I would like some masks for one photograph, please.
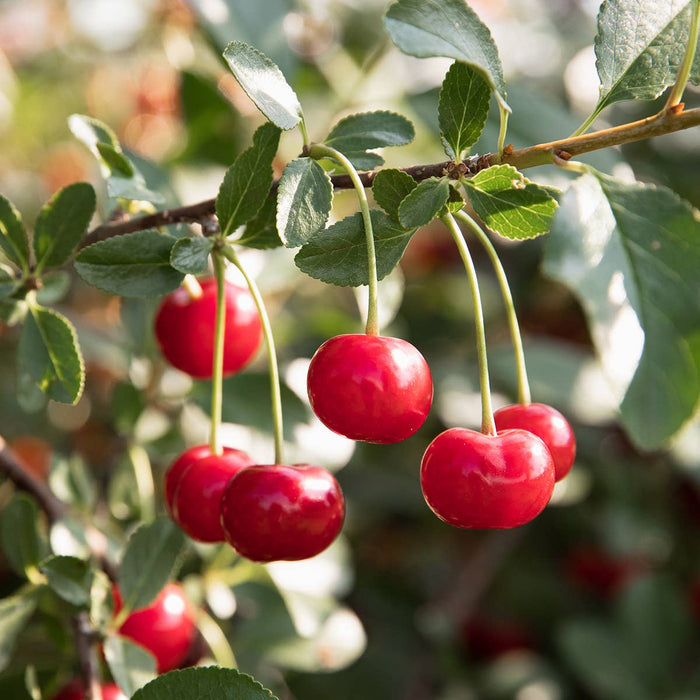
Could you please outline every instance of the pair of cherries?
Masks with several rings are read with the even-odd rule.
[[[509,528],[522,525],[537,516],[550,500],[555,482],[564,477],[572,467],[575,455],[575,439],[569,423],[556,409],[542,404],[505,406],[494,414],[497,435],[488,435],[468,429],[452,428],[438,435],[427,448],[421,464],[421,486],[426,502],[436,515],[449,524],[463,528]],[[344,335],[334,337],[321,346],[312,359],[308,374],[308,394],[315,413],[327,427],[351,439],[377,443],[393,443],[409,437],[422,425],[430,408],[433,392],[430,371],[423,357],[415,347],[399,339],[368,335]]]

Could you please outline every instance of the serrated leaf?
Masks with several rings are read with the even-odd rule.
[[[246,224],[243,235],[234,242],[251,248],[262,249],[272,249],[283,245],[277,230],[277,197],[274,193],[269,195],[256,216]]]
[[[48,397],[60,402],[75,404],[81,396],[84,382],[84,363],[74,328],[66,318],[54,310],[34,304],[30,304],[19,341],[17,361],[19,382],[38,388]]]
[[[334,224],[304,245],[294,258],[298,268],[315,279],[339,286],[359,286],[368,284],[368,269],[366,239],[362,216],[359,212]],[[376,250],[378,279],[383,279],[398,263],[415,230],[408,230],[395,224],[381,211],[373,209],[371,213]]]
[[[294,127],[301,121],[302,111],[298,98],[275,63],[256,49],[241,41],[235,41],[228,44],[224,51],[223,56],[237,81],[262,113],[281,129],[288,130]]]
[[[25,628],[36,607],[37,602],[33,589],[25,593],[5,598],[0,601],[0,671],[4,670],[8,665],[12,655],[17,638]]]
[[[601,4],[598,16],[598,32],[595,39],[596,65],[601,84],[599,101],[594,111],[594,116],[614,102],[635,99],[654,99],[674,82],[688,43],[691,11],[694,0],[659,0],[655,2],[639,2],[635,0],[607,0]],[[697,81],[700,77],[700,60],[696,57],[691,76]]]
[[[88,283],[108,292],[122,296],[158,296],[169,293],[178,287],[184,275],[170,264],[171,252],[177,238],[150,230],[112,237],[86,247],[76,256],[75,267],[80,276]]]
[[[122,636],[111,634],[104,640],[104,654],[111,673],[115,681],[122,691],[129,697],[156,677],[156,661],[153,655],[141,646]]]
[[[76,557],[70,556],[52,556],[42,562],[40,569],[47,578],[49,586],[62,599],[75,606],[82,607],[87,606],[90,600],[90,590],[92,582],[92,573],[87,562]]]
[[[16,573],[25,576],[28,569],[36,568],[39,562],[49,553],[48,544],[39,527],[39,508],[35,501],[25,494],[16,494],[8,504],[4,506],[2,513],[0,535],[3,551],[8,561]]]
[[[47,267],[56,267],[65,263],[77,247],[86,231],[95,209],[96,199],[92,186],[87,183],[78,182],[67,186],[57,192],[42,209],[36,222],[33,238],[33,244],[37,265],[37,272]]]
[[[208,237],[185,237],[176,241],[172,248],[170,256],[170,262],[173,268],[184,274],[191,274],[196,275],[208,271],[209,256],[213,248],[214,243],[212,239]]]
[[[19,281],[15,276],[11,268],[1,265],[0,266],[0,299],[7,297],[13,294],[19,285]]]
[[[496,92],[500,102],[505,105],[506,93],[501,62],[498,51],[490,32],[464,0],[400,0],[390,6],[385,16],[385,26],[392,41],[404,53],[421,58],[437,56],[447,57],[470,64],[482,72]]]
[[[29,257],[29,250],[26,232],[19,213],[12,203],[0,194],[0,246],[10,261],[14,263],[24,270],[28,269]]]
[[[216,200],[216,210],[221,230],[226,237],[255,216],[266,200],[273,180],[272,162],[279,144],[280,128],[268,122],[259,127],[254,134],[252,146],[241,153],[226,173]]]
[[[69,290],[71,283],[71,276],[67,271],[61,270],[52,270],[42,275],[41,280],[41,287],[37,292],[36,298],[39,303],[43,305],[52,305],[62,300]]]
[[[531,238],[547,233],[551,225],[551,220],[557,208],[557,203],[548,190],[530,181],[511,165],[496,165],[480,172],[472,178],[464,180],[472,206],[479,216],[490,229],[510,239],[524,239]]]
[[[293,248],[303,245],[307,241],[318,231],[324,228],[331,210],[333,191],[329,176],[315,160],[307,157],[301,157],[290,162],[286,167],[279,182],[277,198],[277,227],[278,233],[285,246]]]
[[[401,115],[390,111],[376,111],[364,113],[353,114],[343,119],[335,125],[324,141],[325,144],[345,154],[350,153],[357,153],[376,148],[403,145],[410,143],[415,136],[414,128],[410,121]]]
[[[250,676],[243,674],[236,670],[214,667],[200,667],[174,671],[160,676],[134,694],[132,700],[210,700],[214,698],[218,700],[278,700],[273,694]]]
[[[447,72],[441,88],[438,107],[438,115],[440,130],[443,140],[448,146],[447,155],[458,162],[462,160],[466,149],[470,148],[479,138],[487,120],[491,95],[491,87],[481,72],[467,64],[455,62]]]
[[[589,321],[594,342],[611,386],[621,403],[622,421],[633,441],[642,449],[655,450],[676,433],[695,412],[700,396],[700,330],[696,319],[700,294],[700,214],[670,190],[639,183],[624,184],[602,176],[587,175],[578,179],[564,195],[553,223],[544,261],[545,271],[568,286],[580,298]]]
[[[129,538],[120,567],[118,582],[125,608],[132,610],[144,607],[153,601],[173,575],[179,563],[179,558],[185,544],[185,537],[181,530],[167,517],[161,517],[147,524],[141,525]]]
[[[396,169],[384,169],[376,175],[372,184],[372,192],[376,202],[389,216],[394,223],[400,224],[399,215],[399,206],[405,197],[417,187],[415,180],[406,172]]]
[[[450,187],[449,197],[446,206],[448,211],[453,214],[458,212],[464,207],[465,203],[464,199],[459,191],[455,187]]]
[[[446,204],[450,195],[450,184],[446,178],[430,178],[423,181],[404,198],[399,207],[399,218],[401,225],[405,228],[417,228],[428,224],[442,211]]]

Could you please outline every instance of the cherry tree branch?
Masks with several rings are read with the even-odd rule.
[[[506,163],[520,169],[555,163],[556,158],[567,160],[578,155],[675,132],[700,125],[700,108],[684,110],[682,103],[647,118],[615,127],[577,136],[514,150],[507,146],[502,157],[494,153],[470,156],[457,165],[450,161],[400,168],[419,182],[426,179],[451,174],[458,176],[476,173],[498,163]],[[215,199],[208,199],[195,204],[168,209],[147,215],[104,224],[93,229],[84,239],[83,246],[117,235],[178,223],[195,223],[205,221],[215,215]],[[331,176],[334,189],[349,189],[353,186],[348,175],[340,174]],[[366,187],[371,187],[377,171],[359,173],[362,184]],[[271,192],[275,192],[279,181],[274,181]]]

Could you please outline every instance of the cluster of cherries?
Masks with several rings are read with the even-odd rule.
[[[147,607],[131,612],[119,628],[119,634],[132,640],[154,656],[159,674],[175,669],[182,665],[189,653],[196,633],[195,613],[185,596],[182,587],[174,582],[166,585],[154,601]],[[52,700],[83,700],[85,693],[84,684],[78,679],[73,679],[61,688]],[[101,687],[103,700],[128,700],[115,683],[103,683]],[[115,617],[122,608],[122,599],[117,587],[113,586],[114,611]]]
[[[223,454],[213,454],[207,444],[189,448],[177,458],[166,473],[165,492],[168,510],[176,523],[195,540],[202,542],[229,542],[239,554],[258,562],[310,558],[327,547],[341,530],[344,514],[343,495],[334,477],[324,468],[310,465],[260,465],[242,451],[224,447]],[[558,411],[541,403],[505,406],[494,414],[497,434],[489,435],[469,429],[452,428],[438,435],[427,448],[421,464],[421,485],[427,505],[444,521],[460,528],[509,528],[522,525],[537,516],[550,500],[555,482],[567,475],[575,458],[575,440],[570,425]],[[354,440],[385,444],[401,441],[414,434],[426,419],[433,397],[432,377],[425,359],[413,345],[400,339],[370,334],[350,334],[333,337],[322,345],[311,360],[307,382],[310,403],[316,415],[331,430]],[[211,377],[216,307],[216,280],[210,279],[201,282],[202,294],[194,297],[183,287],[166,297],[156,314],[155,333],[164,357],[174,366],[196,378]],[[261,341],[261,324],[249,290],[226,282],[226,315],[224,341],[224,376],[238,371],[252,359]]]

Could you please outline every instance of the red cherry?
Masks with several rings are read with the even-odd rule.
[[[297,560],[314,556],[330,545],[341,529],[344,516],[344,499],[338,483],[330,472],[318,466],[300,465],[257,465],[241,470],[227,485],[222,498],[221,520],[226,538],[239,554],[254,561]]]
[[[121,626],[119,632],[143,647],[155,657],[159,674],[174,669],[184,660],[194,636],[195,630],[194,613],[179,584],[171,583],[166,585],[155,600],[146,607],[132,612]],[[122,599],[115,585],[113,588],[115,615],[122,609]]]
[[[550,499],[554,484],[554,466],[550,453],[542,441],[532,433],[521,430],[509,430],[492,437],[469,429],[453,428],[438,435],[428,446],[421,463],[421,486],[427,504],[440,519],[454,526],[464,528],[510,528],[519,526],[531,520],[541,512]]]
[[[84,700],[85,696],[84,686],[81,681],[75,679],[66,684],[53,698],[53,700]],[[103,700],[128,700],[127,696],[123,693],[116,684],[112,683],[102,684],[101,688]]]
[[[172,517],[173,511],[173,505],[175,493],[180,478],[186,469],[196,461],[212,454],[209,445],[198,445],[185,450],[171,465],[168,469],[165,475],[165,499],[168,512]],[[228,449],[224,447],[224,452]]]
[[[212,378],[212,372],[217,291],[216,279],[211,278],[200,281],[203,296],[193,299],[187,289],[181,287],[165,297],[156,314],[155,321],[155,334],[162,353],[171,365],[196,378]],[[244,367],[254,356],[260,344],[262,328],[253,298],[247,289],[226,282],[225,288],[226,310],[223,371],[225,376],[232,374]]]
[[[333,336],[316,351],[309,367],[307,382],[309,398],[314,412],[328,428],[351,439],[375,443],[394,443],[411,436],[423,423],[431,406],[433,389],[430,371],[424,358],[414,346],[401,339],[361,334]]]
[[[526,405],[520,404],[505,406],[494,413],[495,422],[498,432],[508,429],[522,429],[534,433],[546,444],[553,458],[555,469],[555,480],[559,481],[567,475],[573,466],[576,452],[576,443],[573,431],[568,421],[559,411],[548,405],[537,403],[531,403]]]
[[[476,615],[463,623],[460,630],[461,640],[467,649],[471,658],[479,660],[492,660],[512,651],[529,650],[535,648],[532,636],[522,624],[515,620],[506,620],[484,616]]]
[[[195,462],[186,468],[180,478],[175,492],[173,504],[173,519],[192,539],[202,542],[225,542],[220,515],[222,494],[229,480],[243,468],[253,465],[253,461],[248,454],[239,450],[228,449],[221,455],[209,455]]]

